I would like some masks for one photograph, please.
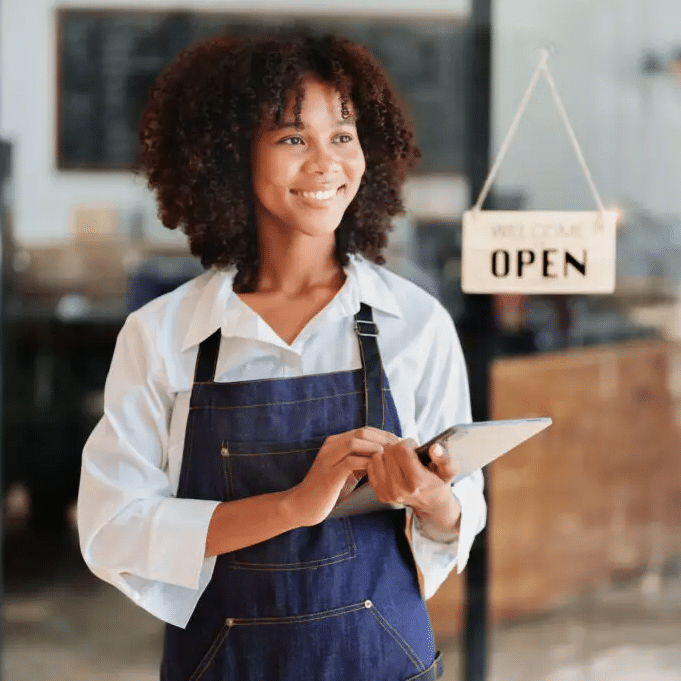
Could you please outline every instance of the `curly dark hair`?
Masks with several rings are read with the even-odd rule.
[[[138,170],[146,175],[149,187],[155,191],[161,221],[168,229],[180,228],[188,235],[191,253],[200,258],[205,267],[237,265],[236,289],[245,292],[255,290],[259,269],[259,256],[253,204],[250,161],[252,135],[265,115],[280,123],[289,98],[295,97],[294,113],[299,124],[304,77],[311,76],[334,86],[340,96],[343,115],[348,116],[348,101],[354,108],[359,140],[366,159],[366,169],[357,192],[336,231],[336,256],[341,265],[347,264],[349,255],[357,252],[382,265],[391,217],[403,213],[401,189],[407,173],[421,155],[414,141],[413,128],[385,71],[365,48],[346,39],[332,36],[295,38],[226,36],[208,40],[180,53],[160,74],[142,113]]]

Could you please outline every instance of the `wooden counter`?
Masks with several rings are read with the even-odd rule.
[[[488,525],[490,568],[490,614],[493,621],[539,611],[622,575],[638,573],[681,553],[681,346],[652,341],[497,360],[491,370],[491,419],[550,416],[554,425],[488,467],[490,510]],[[463,576],[452,574],[428,604],[436,634],[444,637],[460,632]]]

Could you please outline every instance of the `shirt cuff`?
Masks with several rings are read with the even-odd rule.
[[[474,512],[474,509],[468,508],[464,501],[465,497],[463,494],[457,494],[457,490],[453,487],[453,492],[460,504],[461,508],[461,514],[457,547],[457,555],[456,559],[457,573],[460,574],[466,566],[475,537],[481,528],[480,523],[479,514]]]
[[[151,523],[149,553],[150,579],[173,584],[195,590],[199,589],[202,570],[206,561],[205,553],[206,538],[210,521],[219,502],[215,501],[188,499],[178,499],[173,497],[165,500],[160,504]]]
[[[425,534],[416,515],[412,513],[411,526],[411,542],[413,555],[423,577],[424,598],[428,599],[434,594],[450,573],[456,562],[459,542],[458,538],[448,542],[443,542],[432,539]]]
[[[461,515],[458,542],[457,565],[457,572],[461,573],[466,566],[475,537],[485,526],[487,518],[487,506],[483,491],[484,485],[484,478],[481,470],[477,470],[456,480],[452,485],[452,491],[459,502],[461,509]]]
[[[474,538],[486,523],[486,506],[482,490],[482,476],[479,471],[475,474],[463,478],[452,486],[452,492],[460,503],[461,513],[458,537],[450,541],[438,541],[426,536],[415,514],[412,514],[411,525],[412,550],[417,564],[423,576],[425,599],[430,598],[445,580],[456,564],[458,573],[462,572],[467,563]]]

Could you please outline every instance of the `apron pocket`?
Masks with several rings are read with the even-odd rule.
[[[207,681],[212,678],[220,679],[219,666],[219,657],[226,639],[231,629],[232,624],[231,620],[227,620],[224,624],[215,640],[191,676],[188,681],[197,681],[200,679]]]
[[[315,569],[355,558],[356,550],[349,518],[327,520],[315,526],[297,528],[260,543],[226,554],[224,559],[232,566],[243,569],[270,571]],[[312,447],[309,442],[262,442],[256,443],[222,442],[221,453],[229,501],[256,495],[286,490],[300,483],[307,473],[322,443],[318,441]]]
[[[219,635],[191,677],[189,681],[221,681],[228,678],[243,681],[275,679],[282,681],[298,681],[302,679],[323,679],[327,681],[346,681],[350,679],[371,679],[375,681],[406,681],[420,675],[433,662],[434,654],[428,645],[427,663],[420,658],[424,651],[415,650],[405,639],[377,610],[371,601],[364,602],[307,615],[251,619],[227,619]]]
[[[225,558],[232,566],[242,569],[269,571],[296,570],[314,569],[352,559],[356,557],[356,549],[353,541],[351,525],[347,518],[335,520],[328,520],[316,526],[297,528],[260,543],[226,554]]]

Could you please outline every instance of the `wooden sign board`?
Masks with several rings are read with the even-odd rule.
[[[613,293],[615,285],[615,234],[617,213],[613,211],[580,211],[570,212],[548,211],[483,211],[469,210],[463,214],[462,255],[462,290],[470,294],[491,293],[566,294]]]

